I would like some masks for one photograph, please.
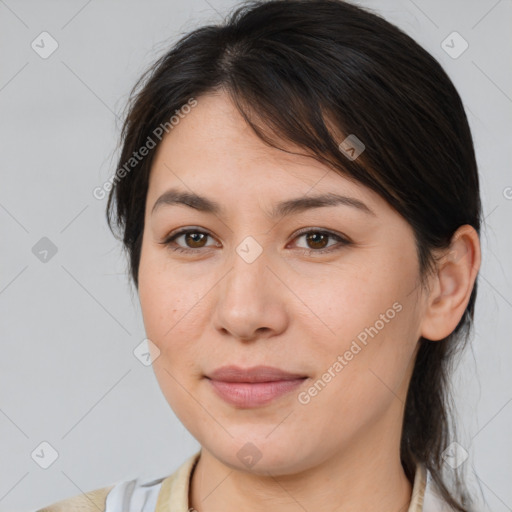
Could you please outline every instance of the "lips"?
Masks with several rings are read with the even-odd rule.
[[[212,372],[206,377],[217,395],[229,404],[242,408],[251,408],[263,406],[280,397],[300,387],[308,376],[288,372],[281,369],[267,366],[260,366],[243,369],[235,366],[225,366]]]
[[[236,366],[225,366],[212,371],[207,377],[213,380],[227,382],[240,382],[247,383],[270,382],[301,379],[308,376],[301,374],[291,373],[274,367],[266,366],[257,366],[244,369]]]

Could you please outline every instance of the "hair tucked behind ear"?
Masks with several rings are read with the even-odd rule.
[[[248,2],[237,8],[222,25],[202,27],[184,36],[144,74],[133,89],[121,135],[122,147],[118,168],[122,167],[161,125],[193,97],[200,101],[200,95],[221,89],[228,92],[245,120],[264,141],[278,148],[277,141],[292,142],[335,170],[360,182],[380,194],[412,227],[415,234],[421,279],[435,268],[434,249],[447,248],[456,228],[467,223],[480,232],[481,212],[478,175],[471,133],[461,99],[446,73],[435,59],[406,34],[377,15],[340,0],[271,0]],[[453,356],[466,343],[473,318],[477,287],[475,283],[467,309],[453,334],[438,342],[421,339],[406,402],[401,444],[401,461],[411,482],[418,461],[426,465],[445,500],[457,511],[470,511],[470,500],[459,478],[450,490],[441,453],[454,440],[449,385]],[[129,258],[131,275],[137,288],[145,206],[150,169],[156,149],[134,164],[130,172],[115,182],[107,204],[107,219],[111,228],[115,220]],[[365,151],[355,160],[348,159],[339,149],[340,138],[354,133],[365,145]]]

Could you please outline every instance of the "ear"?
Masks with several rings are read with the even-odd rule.
[[[464,225],[459,227],[452,237],[450,247],[444,250],[442,255],[437,264],[437,270],[431,279],[431,285],[421,326],[421,336],[432,341],[440,340],[451,334],[457,326],[468,304],[480,266],[481,260],[480,244],[478,235],[475,229],[469,225]]]

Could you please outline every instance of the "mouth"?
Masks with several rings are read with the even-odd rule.
[[[205,376],[217,395],[229,404],[242,408],[252,408],[266,405],[274,400],[295,390],[309,377],[301,374],[291,373],[281,369],[267,366],[260,366],[243,369],[235,366],[227,366],[218,369]]]

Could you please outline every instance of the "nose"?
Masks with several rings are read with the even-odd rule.
[[[290,296],[286,297],[286,290],[282,283],[275,275],[276,271],[271,269],[272,265],[264,250],[254,261],[248,262],[236,252],[230,260],[231,267],[225,278],[220,281],[216,291],[217,295],[213,317],[214,327],[225,336],[229,334],[234,338],[244,341],[249,341],[261,338],[269,338],[280,334],[286,330],[289,320],[286,304],[290,302]]]

